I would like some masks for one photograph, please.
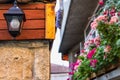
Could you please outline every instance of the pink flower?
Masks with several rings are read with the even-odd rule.
[[[90,61],[90,66],[95,67],[96,67],[96,65],[98,61],[97,59],[94,59]]]
[[[67,80],[70,80],[70,78],[67,78]]]
[[[89,45],[94,44],[94,40],[92,39],[89,40]]]
[[[112,48],[110,47],[112,46],[107,45],[104,50],[104,52],[109,53]]]
[[[75,64],[74,66],[74,70],[77,70],[80,65],[82,61],[83,60],[80,60],[78,59]]]
[[[80,56],[86,57],[86,54],[84,53],[80,53]]]
[[[90,51],[89,52],[87,56],[88,59],[92,59],[92,58],[96,51],[96,48],[95,48]]]
[[[79,65],[75,65],[74,68],[76,71],[78,69]]]
[[[100,44],[100,36],[98,36],[94,38],[94,42],[96,45],[97,46],[101,45]]]
[[[90,26],[91,26],[92,29],[96,29],[96,28],[98,25],[99,24],[95,21],[93,21]]]
[[[75,73],[73,72],[69,72],[69,75],[73,75]]]
[[[94,21],[99,22],[99,21],[103,21],[106,22],[107,20],[107,15],[101,15],[97,17]]]
[[[69,66],[69,67],[73,72],[74,68],[75,63],[71,63]]]
[[[116,22],[118,22],[118,16],[112,16],[109,23],[112,24]]]
[[[80,51],[80,53],[84,53],[86,51],[84,49]]]
[[[104,4],[103,0],[99,0],[99,5],[103,6]]]
[[[94,42],[99,41],[100,41],[100,36],[98,36],[94,38]]]
[[[79,65],[80,62],[81,64],[81,60],[78,59],[75,64],[75,65]]]
[[[87,40],[84,44],[84,48],[87,48],[89,44],[89,42]]]

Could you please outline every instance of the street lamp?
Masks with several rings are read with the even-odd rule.
[[[24,21],[26,21],[25,15],[23,11],[17,6],[17,1],[15,0],[14,2],[14,6],[13,6],[10,8],[9,9],[6,13],[3,14],[7,23],[8,30],[11,35],[11,36],[15,38],[16,36],[20,35],[20,34],[22,27]]]

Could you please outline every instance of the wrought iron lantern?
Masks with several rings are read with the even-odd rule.
[[[16,36],[20,35],[21,31],[24,21],[26,21],[25,15],[23,11],[17,6],[17,1],[15,0],[14,3],[13,7],[9,8],[9,10],[5,13],[3,14],[7,23],[8,30],[12,37],[16,37]]]

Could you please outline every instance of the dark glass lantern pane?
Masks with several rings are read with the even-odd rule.
[[[4,14],[7,24],[9,33],[14,37],[18,36],[19,34],[20,36],[20,32],[21,30],[24,17],[24,15],[20,14]]]

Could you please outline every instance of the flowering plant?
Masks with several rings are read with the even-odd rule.
[[[113,64],[118,61],[118,60],[120,57],[120,19],[119,21],[120,15],[120,1],[118,0],[107,0],[104,4],[103,0],[99,0],[101,1],[99,3],[101,7],[97,14],[95,15],[98,17],[94,18],[93,22],[91,22],[91,29],[98,31],[98,35],[94,38],[90,39],[84,43],[84,50],[81,51],[79,56],[77,62],[73,65],[72,74],[69,75],[73,75],[73,79],[76,80],[86,80],[87,77],[90,77],[91,73],[95,72],[96,73],[101,69],[105,67],[107,67],[108,64]],[[85,49],[88,48],[87,50]]]

